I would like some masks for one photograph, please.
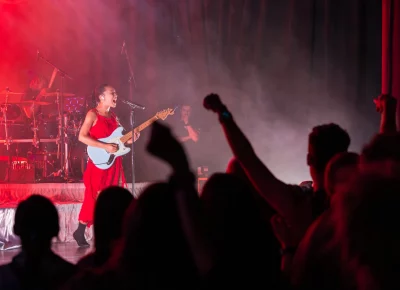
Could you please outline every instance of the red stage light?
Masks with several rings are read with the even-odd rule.
[[[1,3],[10,4],[19,4],[23,2],[27,2],[29,0],[0,0]]]

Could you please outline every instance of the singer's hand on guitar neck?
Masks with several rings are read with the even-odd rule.
[[[140,132],[136,132],[134,133],[134,137],[133,139],[131,138],[125,143],[127,144],[132,144],[132,143],[137,141],[138,140],[140,136]],[[135,141],[132,141],[133,140]]]
[[[104,149],[109,153],[114,153],[118,151],[118,145],[116,144],[106,143],[108,144],[104,144],[104,148],[102,149]]]

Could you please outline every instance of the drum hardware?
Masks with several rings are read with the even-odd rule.
[[[65,78],[69,78],[69,79],[73,80],[72,77],[48,60],[38,51],[37,56],[38,56],[38,60],[42,60],[53,68],[53,72],[56,71],[61,78],[60,90],[55,93],[57,99],[58,109],[58,113],[60,120],[60,124],[59,133],[58,137],[60,138],[60,144],[64,143],[65,132],[64,123],[64,119],[62,118],[62,114],[64,106],[63,105],[63,99],[67,93],[64,94],[64,88]],[[65,167],[65,163],[68,162],[68,157],[65,150],[62,146],[58,146],[58,150],[60,155],[60,161],[61,176],[64,180],[68,178],[68,173]]]
[[[43,181],[48,177],[50,176],[48,168],[50,166],[52,171],[53,170],[55,165],[55,160],[50,161],[52,156],[53,158],[56,153],[44,151],[41,152],[34,152],[36,153],[28,152],[28,154],[27,154],[29,162],[34,165],[35,169],[35,177],[37,182],[39,181]]]
[[[0,92],[0,96],[4,95],[3,96],[18,95],[22,95],[25,93],[18,93],[10,91],[8,87],[4,90],[6,91]],[[11,103],[13,102],[8,102]]]
[[[12,169],[15,170],[31,169],[33,168],[33,164],[29,163],[26,161],[12,161]]]
[[[7,112],[7,120],[10,121],[14,121],[20,117],[22,113],[21,110],[21,108],[15,103],[11,104],[2,104],[0,105],[1,109],[0,116],[1,119],[4,119],[4,115],[3,110],[6,110]]]
[[[0,144],[4,144],[7,148],[9,157],[2,157],[8,162],[6,182],[14,181],[18,183],[18,177],[23,175],[26,170],[34,171],[39,170],[36,174],[36,181],[45,181],[47,177],[58,176],[63,182],[67,179],[81,179],[85,166],[85,156],[83,156],[84,149],[80,148],[77,139],[78,134],[83,122],[84,116],[83,107],[79,98],[66,99],[67,103],[67,107],[63,109],[63,101],[64,97],[72,97],[76,94],[68,93],[63,94],[62,90],[52,93],[47,93],[43,95],[49,97],[56,96],[56,100],[52,102],[30,100],[24,101],[12,99],[10,96],[17,96],[24,95],[24,93],[14,93],[7,89],[6,93],[0,92],[0,120],[0,126],[4,126],[5,134],[4,139],[0,139]],[[31,128],[33,132],[33,138],[21,138],[13,139],[10,135],[9,126],[17,125],[29,128],[26,123],[18,124],[16,120],[23,115],[22,107],[30,107],[29,109],[34,110],[36,106],[45,106],[58,103],[58,114],[42,116],[44,114],[33,114]],[[10,145],[18,144],[20,143],[31,143],[34,147],[39,148],[39,143],[54,143],[57,147],[53,146],[54,152],[50,152],[43,153],[42,161],[36,159],[32,162],[26,158],[12,156]],[[42,134],[43,124],[52,127],[58,123],[57,128],[54,126],[54,139],[52,134],[50,138]],[[50,118],[46,123],[45,119],[46,117]],[[1,99],[4,94],[5,101]],[[37,155],[42,153],[35,153],[32,155]],[[53,116],[58,118],[51,119]],[[21,137],[25,137],[22,133]]]
[[[12,156],[11,159],[12,162],[19,161],[27,161],[27,158],[16,156]],[[0,156],[0,161],[7,161],[11,158],[8,156]]]
[[[51,92],[43,94],[43,96],[48,97],[59,97],[57,96],[61,93],[59,92]],[[76,95],[73,93],[63,93],[63,95],[62,93],[63,97],[72,97]]]
[[[62,182],[68,179],[81,179],[84,171],[86,160],[83,155],[84,149],[78,148],[80,144],[77,140],[78,134],[83,122],[84,116],[83,107],[80,100],[73,98],[65,100],[70,102],[65,110],[60,110],[63,98],[59,90],[58,92],[45,94],[45,96],[58,96],[54,103],[58,104],[58,114],[49,114],[45,116],[42,114],[33,114],[31,128],[33,132],[33,138],[23,138],[13,139],[10,135],[9,126],[15,125],[26,127],[26,123],[17,124],[16,121],[23,113],[21,106],[29,106],[32,111],[37,106],[44,106],[51,105],[54,102],[35,101],[36,100],[20,101],[11,100],[6,93],[6,100],[0,103],[0,124],[6,130],[5,138],[0,140],[0,144],[6,145],[11,157],[6,157],[9,164],[10,173],[7,174],[6,182],[14,181],[18,182],[13,175],[20,171],[22,175],[24,171],[29,170],[38,169],[39,179],[37,177],[35,181],[45,181],[47,177],[60,177]],[[27,162],[26,159],[15,159],[15,156],[11,156],[11,145],[20,143],[31,143],[35,148],[39,148],[39,143],[54,143],[57,147],[56,152],[46,153],[42,161]],[[43,126],[50,126],[58,124],[50,138],[42,134]],[[23,93],[14,93],[10,92],[10,95],[23,95]],[[58,161],[61,157],[65,157],[59,162],[64,164],[60,166]],[[75,94],[67,93],[66,96],[74,96]],[[51,120],[52,116],[57,117]],[[44,120],[48,117],[48,121]]]
[[[8,140],[4,139],[0,139],[0,144],[5,144],[5,146],[8,141],[10,145],[14,143],[32,143],[35,141],[32,139],[13,139],[9,138]],[[59,142],[59,138],[51,139],[45,138],[47,139],[40,139],[40,143],[55,143]]]
[[[32,113],[33,119],[33,127],[32,129],[34,134],[33,139],[32,145],[36,148],[39,148],[39,145],[40,141],[38,137],[38,128],[36,119],[36,115],[34,111],[36,105],[38,105],[38,103],[43,103],[45,102],[28,101],[23,103],[32,103],[31,109],[33,114]],[[45,104],[49,104],[51,103],[47,103]]]
[[[25,127],[27,125],[25,124],[19,123],[15,123],[15,121],[9,121],[11,120],[7,121],[7,123],[3,122],[5,121],[0,121],[0,126],[3,125],[7,124],[9,126],[21,126]]]
[[[49,105],[52,103],[48,102],[38,101],[32,100],[28,100],[26,101],[22,101],[17,104],[21,104],[25,105],[29,104],[32,104],[32,106],[39,105]]]
[[[6,181],[9,181],[10,179],[11,157],[10,144],[10,140],[8,132],[8,127],[7,123],[8,119],[7,118],[8,102],[9,96],[11,93],[10,89],[7,86],[6,90],[5,101],[5,105],[1,107],[1,111],[3,116],[5,133],[5,143],[4,143],[7,149],[9,158],[8,165],[8,167]]]

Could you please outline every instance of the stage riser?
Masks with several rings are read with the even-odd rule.
[[[0,184],[0,250],[4,250],[16,247],[20,244],[19,238],[13,234],[14,216],[18,203],[33,194],[37,194],[45,196],[52,200],[58,211],[59,215],[60,231],[58,237],[54,242],[69,242],[74,241],[72,235],[78,225],[78,218],[84,195],[84,187],[83,183],[56,183],[48,184],[44,183],[42,184]],[[138,197],[140,194],[150,183],[135,183],[135,197]],[[86,230],[86,239],[92,240],[92,228]],[[128,189],[131,190],[131,184],[128,184]]]
[[[82,203],[69,203],[67,204],[56,204],[56,206],[59,216],[60,231],[58,237],[53,240],[53,242],[70,242],[74,241],[72,234],[76,229],[78,225],[78,218],[80,210]],[[0,208],[0,250],[6,250],[11,248],[15,248],[20,246],[20,241],[18,237],[13,233],[14,219],[16,208]],[[85,235],[88,241],[92,240],[93,234],[93,227],[91,227],[86,229]]]
[[[83,202],[85,188],[83,183],[33,183],[29,184],[0,184],[0,208],[9,207],[16,207],[19,201],[26,199],[29,196],[33,194],[37,194],[45,196],[52,200],[55,203],[65,203],[69,202],[73,203],[78,202]],[[149,183],[147,182],[135,183],[135,197],[137,197]],[[131,183],[127,184],[127,188],[131,191]]]

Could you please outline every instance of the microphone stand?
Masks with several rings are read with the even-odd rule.
[[[125,55],[129,70],[130,75],[128,80],[129,84],[129,100],[133,101],[133,86],[136,90],[136,83],[133,71],[131,64],[126,46],[125,42],[124,40],[121,53],[124,53]],[[134,143],[136,142],[132,142],[131,147],[131,158],[132,180],[132,193],[134,197],[135,195],[135,180],[136,182],[135,175],[135,147]],[[144,109],[144,107],[139,106],[135,104],[132,102],[129,102],[125,101],[124,103],[128,104],[131,108],[130,115],[130,124],[132,129],[134,128],[135,122],[135,109],[138,108]],[[133,139],[132,141],[134,141],[134,135],[134,133],[132,137]]]
[[[53,67],[53,69],[59,73],[61,77],[61,85],[60,91],[57,95],[59,126],[58,135],[58,148],[57,157],[59,157],[60,163],[60,172],[59,176],[65,181],[69,176],[68,169],[69,168],[68,164],[69,162],[68,157],[67,146],[65,138],[65,133],[64,110],[64,98],[63,100],[64,86],[65,78],[72,80],[72,77],[70,76],[64,71],[59,68],[51,62],[42,56],[38,50],[37,55],[37,60],[41,59],[46,63]]]

